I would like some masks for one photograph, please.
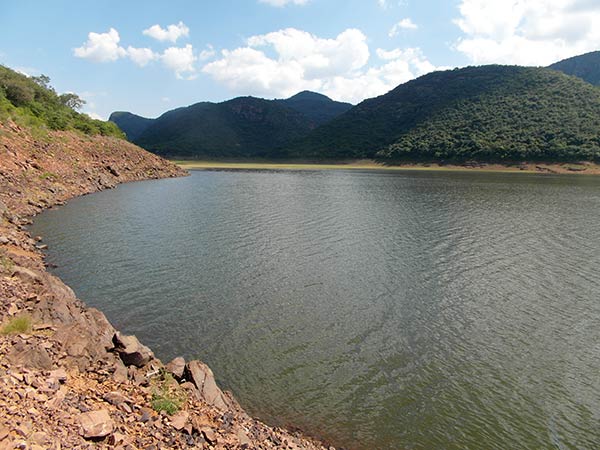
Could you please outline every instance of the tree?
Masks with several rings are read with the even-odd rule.
[[[43,74],[39,75],[41,76],[32,76],[31,79],[33,81],[40,86],[44,88],[49,90],[53,90],[51,86],[50,85],[50,78],[47,76]]]
[[[60,102],[64,105],[74,110],[79,110],[86,102],[82,99],[76,94],[72,93],[66,93],[62,94],[58,97]]]

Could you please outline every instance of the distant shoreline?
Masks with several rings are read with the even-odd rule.
[[[600,165],[591,162],[569,163],[552,163],[526,162],[506,164],[494,163],[479,163],[473,162],[444,164],[440,163],[415,163],[385,164],[372,160],[326,161],[299,161],[241,160],[171,160],[176,164],[183,168],[190,170],[321,170],[377,170],[400,171],[412,170],[417,171],[450,171],[503,172],[527,173],[567,174],[600,175]]]

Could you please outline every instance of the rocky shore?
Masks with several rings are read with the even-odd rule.
[[[229,393],[220,390],[209,367],[199,361],[185,361],[179,357],[165,365],[133,336],[125,336],[115,330],[100,311],[85,306],[63,282],[46,271],[42,251],[45,247],[39,237],[31,237],[26,229],[32,217],[44,210],[74,197],[113,187],[122,182],[186,175],[183,170],[122,140],[105,137],[89,137],[64,131],[33,137],[29,131],[9,122],[0,128],[0,449],[66,449],[109,448],[126,449],[249,448],[324,449],[324,444],[296,433],[268,426],[248,416]]]

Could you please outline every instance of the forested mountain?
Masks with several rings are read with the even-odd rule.
[[[299,112],[273,101],[250,97],[242,97],[218,104],[204,102],[167,112],[155,120],[140,136],[133,140],[137,144],[160,155],[188,157],[261,157],[274,156],[274,150],[306,134],[315,127],[315,123]]]
[[[569,75],[576,76],[586,81],[595,85],[600,86],[600,51],[593,52],[566,59],[551,65],[549,67],[555,70],[558,70]]]
[[[354,106],[349,103],[337,102],[324,95],[309,91],[304,91],[284,100],[276,100],[274,101],[302,113],[316,124],[321,125],[329,121],[352,108]]]
[[[120,127],[131,141],[161,155],[189,157],[240,157],[277,156],[278,149],[303,136],[319,125],[327,122],[351,108],[352,104],[336,102],[321,94],[305,91],[288,99],[280,100],[267,100],[250,97],[242,97],[218,104],[205,102],[170,111],[155,119],[149,119],[127,112],[114,112],[109,119]]]
[[[147,118],[127,112],[118,111],[112,113],[109,118],[109,121],[114,122],[126,135],[129,140],[134,141],[154,122],[154,119]]]
[[[493,65],[434,72],[399,86],[385,95],[363,102],[289,147],[287,156],[318,158],[378,158],[386,160],[458,160],[473,159],[489,161],[514,160],[551,160],[600,159],[600,89],[551,69]]]

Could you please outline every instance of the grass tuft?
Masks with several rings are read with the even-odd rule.
[[[168,415],[172,415],[180,410],[187,400],[179,385],[172,375],[161,369],[160,375],[154,381],[152,391],[151,407],[157,412],[165,411]]]
[[[3,335],[19,334],[26,333],[30,333],[32,329],[32,321],[30,317],[26,315],[22,315],[13,318],[0,329],[0,334]]]
[[[0,249],[0,273],[11,273],[14,268],[14,263],[11,258],[7,256],[6,252],[4,249]]]

